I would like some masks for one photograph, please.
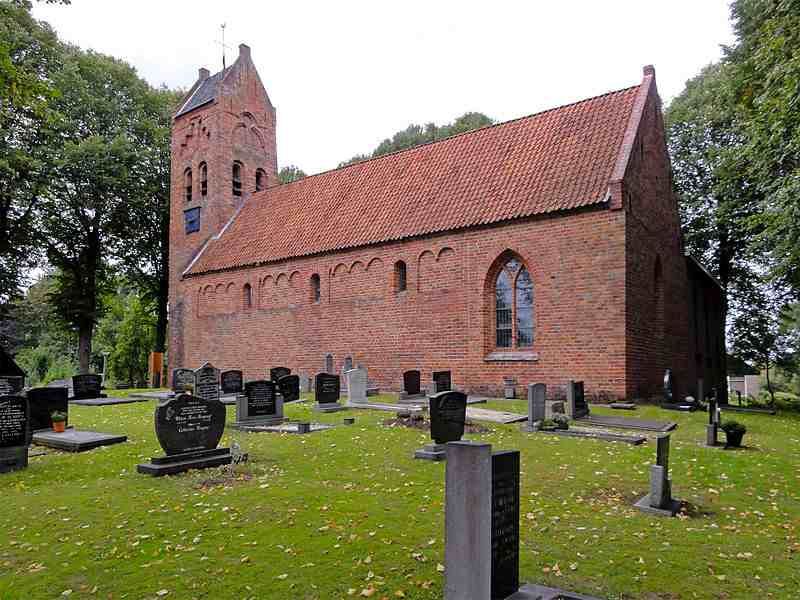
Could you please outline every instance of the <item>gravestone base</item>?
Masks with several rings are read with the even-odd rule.
[[[435,461],[442,461],[446,460],[446,444],[429,444],[419,450],[415,451],[414,458],[419,459]]]
[[[0,448],[0,473],[6,473],[26,468],[28,465],[28,446],[13,446],[15,447]]]
[[[63,432],[58,433],[51,430],[41,430],[33,434],[33,443],[39,445],[70,452],[82,452],[105,446],[126,442],[127,436],[68,428]]]
[[[697,410],[697,406],[693,404],[677,403],[661,403],[659,408],[670,410],[690,412]]]
[[[183,453],[161,457],[153,457],[150,463],[137,464],[137,469],[139,473],[156,476],[172,475],[194,469],[206,469],[229,464],[233,461],[229,448],[217,448],[217,449]]]
[[[337,412],[342,410],[346,410],[347,407],[335,402],[329,403],[316,403],[312,408],[313,412],[328,413]]]
[[[706,442],[707,446],[718,446],[718,428],[716,424],[710,424],[706,426],[706,435],[707,433]]]
[[[250,420],[234,422],[231,426],[235,429],[243,431],[257,431],[261,428],[279,425],[285,422],[287,418],[281,417],[264,417],[266,418],[250,419]]]
[[[416,394],[409,394],[404,391],[400,391],[398,399],[398,403],[403,404],[416,404],[427,403],[427,397],[424,393]]]
[[[651,506],[650,494],[648,494],[634,504],[636,508],[643,512],[657,516],[669,517],[673,517],[680,511],[681,502],[675,499],[671,499],[664,509],[655,506]]]

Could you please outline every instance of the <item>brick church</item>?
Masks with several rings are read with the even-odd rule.
[[[588,397],[640,399],[661,396],[665,369],[672,368],[677,396],[725,389],[725,344],[721,310],[724,294],[718,283],[684,251],[654,70],[648,66],[639,85],[279,185],[277,181],[276,112],[252,61],[249,47],[241,44],[237,61],[213,76],[204,68],[175,113],[172,138],[170,241],[170,366],[196,368],[207,360],[221,368],[242,368],[247,378],[263,378],[268,368],[281,364],[310,375],[323,370],[327,353],[339,372],[347,356],[369,368],[369,377],[385,389],[399,390],[404,370],[419,369],[429,383],[432,371],[451,370],[455,388],[481,393],[498,393],[506,376],[524,384],[541,381],[557,389],[569,380],[584,380]]]

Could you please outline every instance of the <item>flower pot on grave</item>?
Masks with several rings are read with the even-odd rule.
[[[61,433],[65,432],[65,422],[63,421],[56,421],[52,423],[52,425],[53,431],[57,433]]]
[[[746,432],[737,431],[732,432],[726,432],[726,447],[731,447],[736,448],[741,447],[743,437]]]

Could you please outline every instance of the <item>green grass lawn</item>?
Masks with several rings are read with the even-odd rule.
[[[136,464],[161,453],[153,428],[154,402],[104,407],[71,407],[70,420],[76,427],[129,435],[128,443],[76,455],[56,451],[31,459],[28,470],[0,476],[0,598],[210,598],[338,599],[352,597],[442,599],[444,550],[444,464],[412,459],[413,452],[429,440],[424,432],[382,426],[392,414],[360,410],[313,416],[314,420],[341,424],[343,416],[356,416],[356,424],[305,436],[225,432],[223,444],[238,441],[251,458],[231,476],[223,468],[158,479],[136,474]],[[796,415],[734,415],[749,427],[743,451],[704,448],[705,414],[684,414],[648,407],[625,415],[679,421],[670,453],[674,496],[692,504],[689,517],[664,519],[643,515],[630,505],[647,491],[649,466],[654,460],[654,443],[639,446],[522,433],[517,425],[489,425],[490,433],[464,436],[492,443],[495,449],[521,450],[521,579],[611,598],[797,598],[800,593],[800,418]],[[312,418],[309,403],[286,407],[289,418]],[[487,407],[525,412],[524,401],[494,401]]]

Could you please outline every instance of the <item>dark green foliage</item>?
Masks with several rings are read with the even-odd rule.
[[[730,420],[732,421],[726,421],[722,423],[721,428],[726,434],[730,434],[735,435],[739,434],[743,435],[747,431],[746,427],[742,424],[736,421]]]
[[[277,176],[279,184],[285,184],[300,180],[306,177],[306,173],[299,167],[292,165],[281,168]]]
[[[419,145],[436,141],[455,135],[490,125],[495,121],[480,113],[472,112],[458,117],[453,123],[439,126],[431,122],[424,126],[413,124],[408,126],[405,130],[395,133],[392,138],[388,138],[381,142],[375,150],[369,155],[358,155],[339,164],[340,167],[390,153],[414,147]]]

